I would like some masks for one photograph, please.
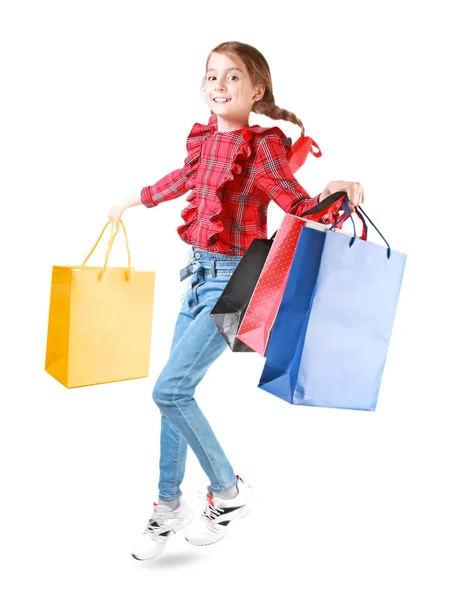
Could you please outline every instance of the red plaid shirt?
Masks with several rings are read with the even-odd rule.
[[[265,239],[267,235],[267,211],[269,202],[273,200],[287,213],[298,215],[316,205],[320,194],[312,198],[294,177],[289,165],[291,154],[292,140],[284,134],[279,127],[262,127],[255,125],[229,132],[218,132],[217,117],[213,114],[206,125],[195,123],[187,139],[186,145],[188,153],[182,168],[172,171],[156,183],[141,190],[141,201],[147,207],[153,207],[165,201],[177,198],[191,190],[187,198],[188,204],[181,213],[185,223],[176,228],[182,240],[199,248],[223,254],[242,255],[255,237]]]

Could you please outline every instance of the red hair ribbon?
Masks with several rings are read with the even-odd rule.
[[[289,165],[293,174],[305,163],[308,154],[310,153],[319,158],[322,154],[320,149],[315,141],[311,137],[307,136],[301,135],[292,146],[291,151],[291,157],[289,161]]]

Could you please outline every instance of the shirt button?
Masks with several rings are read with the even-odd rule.
[[[195,258],[199,259],[201,256],[201,254],[199,253],[195,253]]]

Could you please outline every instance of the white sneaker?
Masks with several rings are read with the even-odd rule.
[[[227,535],[229,525],[235,521],[241,519],[247,515],[258,502],[258,498],[252,488],[247,484],[237,474],[237,482],[238,494],[232,499],[225,499],[215,496],[210,493],[205,494],[199,493],[199,496],[205,497],[206,501],[206,505],[200,517],[193,522],[187,530],[185,538],[190,544],[201,546],[209,545],[218,541]]]
[[[163,552],[166,544],[171,534],[176,532],[185,527],[193,520],[194,512],[192,508],[180,496],[180,502],[178,507],[174,511],[171,507],[162,504],[154,503],[154,511],[146,526],[145,530],[135,545],[135,549],[131,554],[136,560],[146,560],[155,558]]]

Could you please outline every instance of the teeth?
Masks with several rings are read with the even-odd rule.
[[[229,101],[229,99],[225,98],[214,98],[214,101],[219,102],[223,102],[221,103]]]

